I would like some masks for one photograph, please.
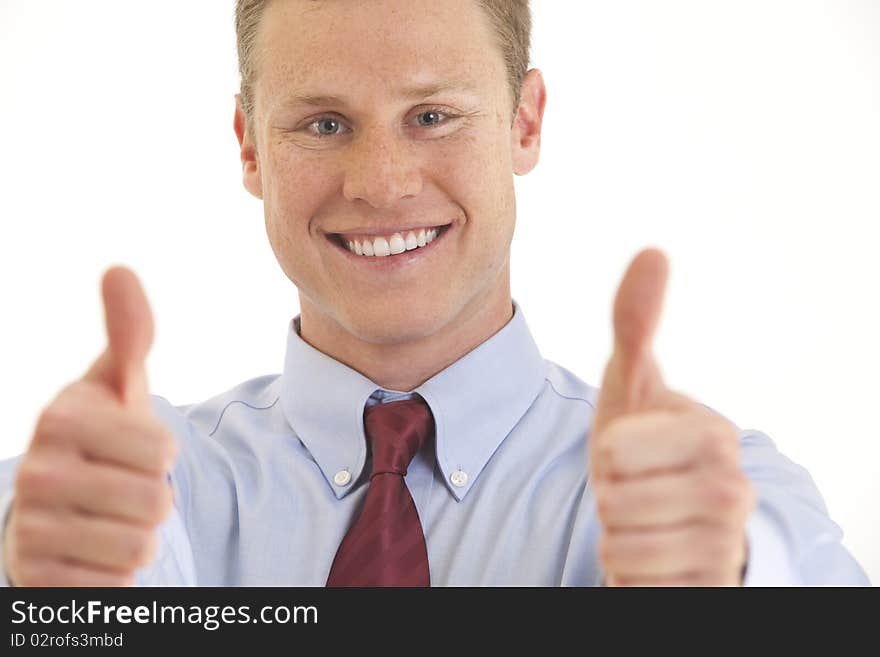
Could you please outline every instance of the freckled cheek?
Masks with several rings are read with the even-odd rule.
[[[489,143],[467,141],[454,143],[447,147],[437,150],[426,163],[425,172],[436,184],[444,188],[457,201],[470,203],[484,201],[487,195],[496,187],[498,163],[496,154],[489,150],[493,145]]]
[[[274,222],[279,223],[278,230],[286,233],[291,240],[295,239],[301,243],[303,239],[307,239],[311,221],[321,210],[322,204],[334,194],[333,185],[334,173],[315,159],[310,160],[289,158],[277,155],[272,161],[272,167],[268,173],[269,185],[264,184],[264,190],[268,187],[269,193],[264,195],[267,211],[271,211]]]
[[[513,230],[513,174],[509,164],[505,167],[505,156],[498,143],[485,142],[455,151],[451,151],[443,157],[438,159],[437,176],[436,181],[450,198],[464,210],[471,225],[468,232],[470,238],[483,243],[487,238],[501,245],[510,238]]]

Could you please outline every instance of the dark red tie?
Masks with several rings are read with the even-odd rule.
[[[415,505],[404,480],[409,464],[421,447],[434,433],[433,417],[427,404],[420,397],[404,400],[377,404],[366,409],[364,416],[365,431],[372,447],[373,460],[369,486],[361,514],[342,540],[337,552],[327,580],[327,587],[341,586],[360,587],[396,586],[423,587],[431,586],[425,538]]]

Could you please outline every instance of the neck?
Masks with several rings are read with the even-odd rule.
[[[509,261],[494,284],[482,294],[478,294],[466,303],[457,314],[431,334],[403,341],[378,343],[363,339],[353,334],[300,293],[301,327],[300,337],[314,348],[357,371],[384,388],[395,391],[410,392],[490,338],[507,324],[513,315],[509,278]]]

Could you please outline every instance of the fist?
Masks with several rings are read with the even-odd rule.
[[[651,342],[659,320],[668,271],[667,261],[661,252],[649,248],[634,259],[617,293],[614,308],[614,351],[604,373],[590,441],[590,478],[603,531],[599,544],[599,556],[607,585],[634,586],[673,586],[740,586],[747,558],[745,525],[756,503],[755,488],[740,468],[738,429],[723,417],[666,387],[651,353]]]
[[[156,526],[168,516],[174,502],[166,476],[177,454],[174,438],[151,412],[144,362],[153,340],[153,318],[144,293],[132,271],[116,266],[104,274],[102,290],[109,346],[81,379],[68,386],[42,411],[30,443],[17,471],[13,502],[4,535],[4,566],[9,579],[14,586],[121,586],[134,584],[134,571],[152,562],[157,549]]]

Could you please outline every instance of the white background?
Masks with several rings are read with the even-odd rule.
[[[653,244],[670,257],[671,276],[655,351],[669,385],[720,411],[739,425],[768,433],[783,453],[810,470],[851,550],[876,584],[880,581],[880,430],[877,423],[880,316],[878,311],[880,192],[880,4],[872,0],[668,0],[534,1],[533,65],[543,70],[548,92],[540,166],[517,180],[518,219],[513,248],[513,292],[544,355],[597,386],[611,347],[610,308],[621,275],[637,250]],[[287,322],[299,311],[295,289],[279,269],[265,236],[261,203],[243,190],[238,149],[232,126],[237,77],[232,0],[125,2],[0,0],[0,185],[2,321],[0,394],[5,403],[0,459],[24,450],[39,412],[64,384],[81,375],[106,343],[98,285],[104,269],[117,262],[133,267],[145,285],[158,330],[148,366],[153,391],[180,405],[200,401],[252,377],[281,371]]]

